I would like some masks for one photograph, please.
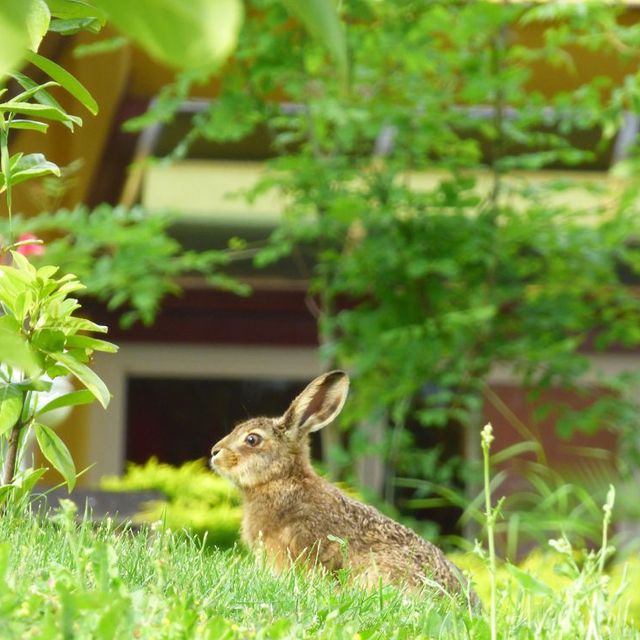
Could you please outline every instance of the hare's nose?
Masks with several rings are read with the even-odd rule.
[[[221,450],[220,448],[214,448],[216,447],[212,448],[211,453],[212,458],[214,458],[219,454]]]

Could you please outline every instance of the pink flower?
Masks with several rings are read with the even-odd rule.
[[[19,236],[19,243],[24,243],[17,247],[16,251],[21,254],[27,256],[33,255],[34,256],[40,256],[44,254],[45,250],[40,240],[36,235],[29,233],[24,233]]]

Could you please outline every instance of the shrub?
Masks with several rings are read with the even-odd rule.
[[[207,470],[205,461],[201,459],[185,463],[179,467],[159,462],[154,456],[143,465],[129,463],[124,477],[108,476],[101,479],[101,488],[113,491],[124,491],[157,490],[166,495],[166,500],[152,501],[145,504],[142,510],[133,519],[136,524],[155,522],[161,520],[172,530],[188,530],[203,538],[207,543],[220,547],[231,547],[237,541],[241,518],[240,499],[238,492],[226,481]]]

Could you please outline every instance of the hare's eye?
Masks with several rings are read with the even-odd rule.
[[[255,433],[251,433],[246,436],[245,441],[248,445],[252,447],[256,447],[258,445],[262,442],[262,437],[259,435]]]

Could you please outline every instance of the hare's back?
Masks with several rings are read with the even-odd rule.
[[[344,506],[350,531],[344,534],[349,541],[350,561],[353,566],[370,576],[382,577],[397,584],[409,584],[413,586],[421,586],[430,580],[437,582],[449,591],[458,592],[461,586],[461,573],[437,546],[425,540],[410,529],[391,519],[372,507],[351,499],[345,495]]]

